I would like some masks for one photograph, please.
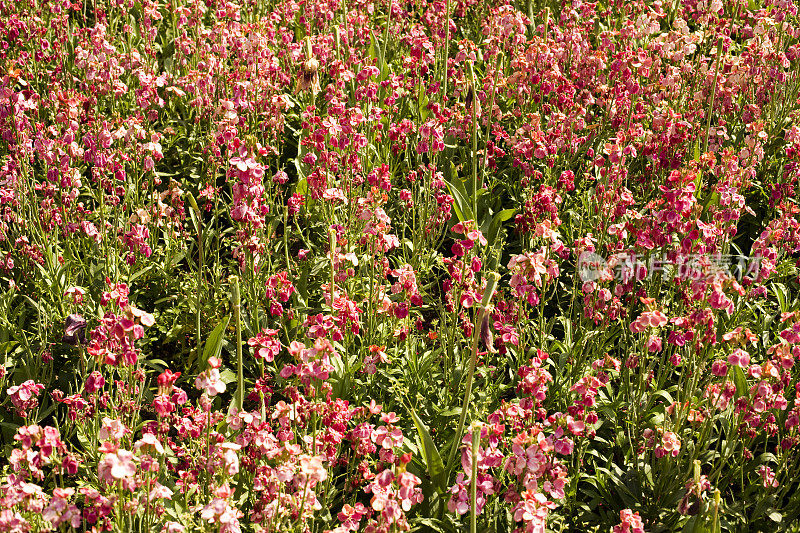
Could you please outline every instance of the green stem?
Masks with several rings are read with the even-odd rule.
[[[478,342],[480,337],[480,330],[482,322],[498,283],[500,276],[497,272],[492,272],[487,275],[487,282],[482,301],[478,310],[473,332],[472,352],[467,377],[466,388],[462,404],[462,408],[458,426],[453,440],[447,465],[447,473],[451,472],[462,435],[471,397],[475,366],[477,361]]]
[[[472,450],[471,473],[470,500],[470,533],[477,533],[477,466],[478,450],[480,439],[481,428],[479,423],[473,423],[471,428],[472,438]]]
[[[198,254],[197,288],[196,301],[196,317],[195,324],[196,330],[197,352],[199,357],[201,350],[201,318],[202,296],[203,279],[204,257],[202,227],[202,213],[193,195],[189,193],[187,194],[191,208],[194,210],[197,217],[197,232]]]
[[[711,100],[708,112],[703,152],[706,153],[708,148],[708,142],[710,129],[711,117],[714,107],[718,75],[722,53],[722,37],[719,37],[717,43],[717,55],[711,96]]]
[[[329,229],[330,253],[331,270],[330,277],[330,285],[329,289],[330,299],[330,307],[331,317],[334,313],[335,279],[335,258],[337,243],[337,234],[335,229]]]
[[[244,399],[243,363],[242,344],[241,315],[241,300],[238,276],[231,276],[229,280],[232,286],[232,303],[235,323],[236,335],[237,374],[237,388],[234,400],[234,406],[238,411],[242,410]]]
[[[477,205],[477,192],[482,185],[481,183],[479,188],[477,165],[477,119],[478,97],[476,80],[473,63],[472,61],[467,63],[469,78],[469,83],[471,84],[472,92],[471,110],[472,116],[472,158],[472,201],[473,215],[477,225],[478,222]]]
[[[385,63],[386,60],[386,53],[388,41],[389,33],[389,28],[391,21],[391,15],[393,0],[389,0],[389,6],[387,16],[386,26],[384,34],[382,56]]]
[[[503,57],[504,55],[501,50],[496,57],[495,62],[495,71],[493,80],[488,113],[485,140],[485,146],[483,162],[481,170],[481,182],[485,181],[486,169],[488,165],[488,145],[491,133],[491,129],[492,123],[496,89],[498,75],[498,68],[502,66]]]
[[[442,105],[446,103],[447,94],[448,70],[448,66],[450,34],[450,20],[451,0],[446,0],[445,27],[446,25],[445,31],[444,62],[442,77]]]

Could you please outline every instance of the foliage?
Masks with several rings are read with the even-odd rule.
[[[788,531],[800,519],[800,373],[800,221],[800,24],[796,4],[787,0],[484,2],[469,1],[117,0],[0,0],[0,447],[0,531],[441,531]]]

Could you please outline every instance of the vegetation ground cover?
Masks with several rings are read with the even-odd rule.
[[[800,20],[793,0],[477,1],[473,0],[0,0],[0,531],[238,531],[305,532],[784,531],[800,529],[800,278]]]

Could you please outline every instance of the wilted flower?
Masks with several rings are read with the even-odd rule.
[[[488,312],[486,312],[483,317],[480,328],[480,336],[481,340],[489,353],[496,353],[497,351],[494,346],[493,337],[493,333],[490,326],[490,316]]]
[[[299,73],[295,90],[295,94],[302,91],[310,90],[314,96],[321,90],[318,71],[319,69],[319,62],[314,58],[310,39],[306,38],[305,42],[307,59],[302,65]]]
[[[85,344],[85,330],[87,326],[86,320],[80,314],[70,314],[65,321],[65,331],[61,342],[75,346],[81,344]]]
[[[706,494],[711,488],[710,482],[705,475],[701,475],[694,479],[689,480],[686,484],[686,493],[679,504],[678,511],[682,514],[692,516],[697,515],[701,510]]]

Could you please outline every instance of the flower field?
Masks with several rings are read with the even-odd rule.
[[[0,531],[373,533],[420,532],[800,532],[800,16],[793,0],[162,0],[0,0]]]

